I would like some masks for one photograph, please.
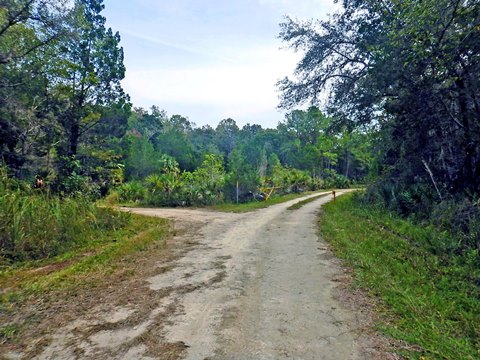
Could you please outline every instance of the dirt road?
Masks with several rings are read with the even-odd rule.
[[[78,318],[59,328],[50,338],[49,343],[34,357],[41,359],[100,358],[135,359],[172,358],[180,354],[187,359],[372,359],[372,345],[359,326],[356,312],[346,309],[333,294],[337,278],[342,276],[342,270],[318,235],[317,212],[322,204],[331,199],[327,195],[292,211],[287,208],[300,199],[245,214],[222,213],[203,210],[175,209],[130,209],[136,213],[173,219],[178,234],[176,241],[191,244],[182,248],[181,255],[169,262],[158,263],[143,284],[145,291],[161,295],[158,302],[148,301],[149,306],[132,303],[90,312],[90,316]],[[152,349],[154,341],[173,345],[176,350],[162,353],[167,347]]]

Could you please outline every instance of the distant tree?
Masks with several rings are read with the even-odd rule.
[[[236,187],[238,182],[240,195],[245,194],[248,192],[255,192],[261,183],[261,179],[258,170],[255,165],[256,164],[249,163],[238,147],[230,153],[228,160],[228,174],[226,186],[226,195],[232,201],[236,199]]]
[[[216,132],[210,125],[205,125],[200,128],[194,128],[189,134],[189,139],[192,146],[193,152],[196,160],[203,159],[205,154],[221,154],[216,142]]]
[[[326,130],[329,121],[323,113],[316,107],[312,106],[306,111],[298,110],[294,110],[288,113],[284,122],[286,131],[292,134],[292,136],[300,140],[302,147],[309,144],[312,145],[316,144],[319,135]]]
[[[161,152],[175,158],[182,170],[192,171],[195,167],[196,163],[191,142],[190,143],[189,135],[192,130],[192,125],[187,118],[180,115],[174,115],[169,119],[168,119],[163,122],[163,128],[159,135],[155,138],[156,149]]]
[[[153,144],[143,137],[139,136],[130,135],[129,138],[128,153],[125,162],[125,169],[126,175],[128,180],[139,179],[143,179],[149,175],[159,171],[160,167],[159,161],[160,159],[160,154],[155,151]]]
[[[148,140],[154,144],[156,144],[156,138],[160,135],[165,123],[168,121],[168,117],[165,111],[160,109],[156,106],[152,106],[149,112],[141,108],[135,108],[128,121],[128,127],[130,131],[137,132],[148,139]]]
[[[239,137],[240,137],[242,141],[249,140],[251,140],[258,137],[263,133],[263,129],[261,125],[254,124],[252,125],[248,123],[247,124],[243,126],[239,133]]]
[[[217,203],[223,200],[223,194],[222,192],[225,181],[225,173],[221,156],[213,154],[207,154],[202,163],[193,173],[193,181],[199,190],[198,194],[201,195],[201,202],[204,204],[212,204]]]
[[[239,133],[239,129],[234,119],[229,118],[221,121],[216,128],[216,133],[217,145],[221,152],[224,153],[225,158],[229,158],[228,157],[235,147],[237,142],[237,138]]]

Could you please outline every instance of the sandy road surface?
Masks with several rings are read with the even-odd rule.
[[[318,235],[317,213],[323,203],[332,199],[330,194],[291,211],[286,208],[302,199],[294,200],[249,213],[238,214],[186,209],[128,209],[134,213],[172,218],[177,232],[176,241],[191,244],[168,262],[155,260],[144,263],[149,269],[148,276],[126,285],[120,290],[112,284],[111,305],[100,300],[81,315],[55,329],[49,337],[37,342],[43,346],[32,353],[37,359],[175,359],[179,354],[188,359],[372,359],[375,352],[366,335],[360,330],[356,312],[343,307],[333,295],[337,277],[343,275],[338,260],[334,259]],[[121,297],[127,298],[122,302],[114,302]],[[10,354],[14,357],[22,358],[21,354]]]
[[[340,271],[317,234],[316,214],[321,204],[331,199],[327,196],[307,204],[296,210],[287,210],[291,202],[246,214],[221,214],[197,211],[137,209],[136,213],[169,217],[181,221],[188,220],[207,221],[201,231],[203,237],[198,247],[179,260],[173,270],[150,279],[152,289],[157,289],[186,283],[203,285],[214,279],[221,279],[210,286],[204,286],[180,299],[184,309],[171,320],[171,325],[165,328],[166,338],[172,342],[182,341],[188,346],[187,359],[362,359],[366,357],[358,342],[353,323],[354,315],[343,309],[332,296],[333,279]]]

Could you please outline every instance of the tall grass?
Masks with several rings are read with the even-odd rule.
[[[4,266],[20,261],[41,259],[55,256],[74,247],[80,246],[90,239],[96,230],[105,229],[112,229],[122,226],[127,221],[128,215],[120,214],[108,209],[98,209],[87,199],[79,197],[73,198],[61,198],[50,194],[46,191],[31,189],[24,185],[7,178],[4,170],[0,170],[0,264]]]

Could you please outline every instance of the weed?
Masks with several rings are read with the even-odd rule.
[[[82,247],[92,239],[98,237],[99,232],[119,229],[128,223],[128,215],[117,212],[107,208],[97,208],[89,199],[52,196],[46,192],[32,192],[4,187],[0,191],[0,266],[7,267],[16,263],[54,257],[75,248]]]
[[[4,343],[14,338],[15,336],[19,331],[19,325],[15,324],[9,324],[0,328],[0,343]]]

